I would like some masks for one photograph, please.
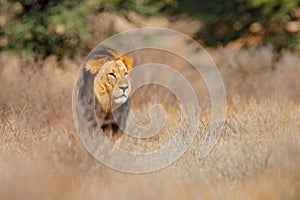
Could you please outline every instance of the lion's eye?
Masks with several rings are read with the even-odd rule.
[[[124,77],[127,77],[128,76],[128,72],[125,72],[124,75]]]
[[[116,75],[113,73],[108,73],[108,76],[115,78],[116,78]]]

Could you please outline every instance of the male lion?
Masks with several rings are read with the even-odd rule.
[[[113,125],[117,124],[120,128],[124,130],[128,113],[128,98],[131,92],[131,88],[129,76],[129,72],[132,68],[132,64],[133,60],[125,55],[120,55],[113,50],[107,47],[103,46],[99,46],[91,55],[89,55],[85,62],[84,70],[87,75],[86,78],[93,78],[93,84],[90,80],[90,86],[92,86],[95,99],[96,99],[96,111],[98,115],[99,122],[102,129],[108,125]]]

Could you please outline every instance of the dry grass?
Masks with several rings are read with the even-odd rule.
[[[201,127],[193,146],[174,164],[160,171],[141,175],[135,175],[118,172],[104,166],[92,158],[84,148],[79,140],[73,124],[71,98],[73,79],[80,62],[64,61],[64,69],[56,68],[57,63],[51,58],[44,62],[45,68],[34,73],[29,70],[20,70],[21,60],[1,54],[0,98],[0,199],[176,199],[299,199],[300,171],[300,127],[299,82],[300,68],[298,55],[286,52],[276,61],[269,48],[265,48],[255,52],[248,51],[230,52],[225,49],[219,49],[213,52],[213,57],[219,65],[224,78],[228,96],[226,124],[218,143],[211,153],[203,159],[198,159],[198,151],[202,141],[200,136],[208,131],[208,115],[205,109],[201,118]]]
[[[216,62],[217,66],[219,66],[225,82],[227,95],[230,97],[237,94],[246,98],[253,97],[257,99],[263,99],[271,97],[279,101],[284,100],[292,100],[299,103],[300,97],[300,90],[298,76],[300,72],[300,59],[299,52],[295,53],[289,52],[284,52],[279,55],[273,53],[271,47],[261,47],[263,48],[248,50],[232,51],[222,48],[212,52],[213,57]]]

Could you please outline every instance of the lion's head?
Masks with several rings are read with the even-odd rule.
[[[126,56],[122,55],[120,56],[115,53],[114,52],[113,56],[101,55],[96,55],[91,59],[87,61],[86,68],[88,70],[95,75],[94,84],[94,92],[96,99],[98,103],[101,107],[102,111],[108,113],[117,108],[122,104],[126,102],[130,94],[131,90],[130,79],[128,74],[132,68],[132,59]]]

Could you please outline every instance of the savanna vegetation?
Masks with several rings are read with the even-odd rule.
[[[299,43],[300,37],[299,33],[300,25],[299,26],[300,13],[299,8],[300,4],[300,0],[229,0],[225,1],[187,0],[188,1],[180,0],[130,0],[126,1],[122,0],[108,0],[96,1],[92,0],[78,1],[65,0],[61,1],[51,0],[32,0],[13,1],[1,0],[0,5],[1,9],[0,24],[0,46],[1,50],[13,50],[25,56],[44,58],[53,54],[59,57],[68,56],[73,57],[79,54],[84,56],[94,44],[95,32],[100,31],[91,22],[96,19],[97,14],[106,12],[109,13],[116,13],[124,18],[130,23],[134,23],[134,20],[130,18],[129,12],[135,12],[145,16],[164,16],[169,18],[174,21],[185,15],[200,21],[204,26],[195,32],[194,38],[207,45],[227,44],[231,41],[241,37],[252,36],[259,40],[254,45],[268,44],[272,44],[277,51],[287,48],[294,50],[299,50]],[[113,27],[114,19],[110,23],[110,27],[104,30],[104,37],[116,32]],[[102,37],[97,34],[96,37]]]
[[[14,1],[0,0],[0,173],[0,199],[256,199],[299,199],[300,171],[299,167],[300,147],[300,86],[299,82],[300,70],[299,42],[300,30],[300,2],[285,0],[239,0],[217,1],[146,0],[80,1],[32,0]],[[189,71],[183,71],[199,89],[198,97],[201,107],[200,128],[193,144],[181,158],[170,166],[162,170],[146,174],[134,175],[120,172],[109,168],[97,161],[86,151],[79,138],[74,125],[72,113],[72,88],[77,71],[83,59],[94,46],[111,35],[132,28],[145,26],[160,26],[177,30],[187,34],[204,45],[215,62],[222,76],[227,95],[225,127],[209,127],[210,105],[207,89],[202,79]],[[175,133],[178,109],[171,94],[165,92],[154,95],[145,93],[137,96],[139,104],[134,109],[141,123],[147,122],[147,104],[161,102],[167,109],[170,119],[159,136],[149,141],[135,140],[124,137],[118,140],[118,145],[129,150],[142,151],[159,147],[166,136]],[[216,146],[210,154],[204,158],[199,158],[199,152],[205,133],[221,130],[221,135]],[[170,66],[180,64],[177,60],[156,56],[160,59],[167,59]],[[187,42],[177,41],[177,48],[188,49]],[[142,53],[138,59],[147,60],[150,54]]]

